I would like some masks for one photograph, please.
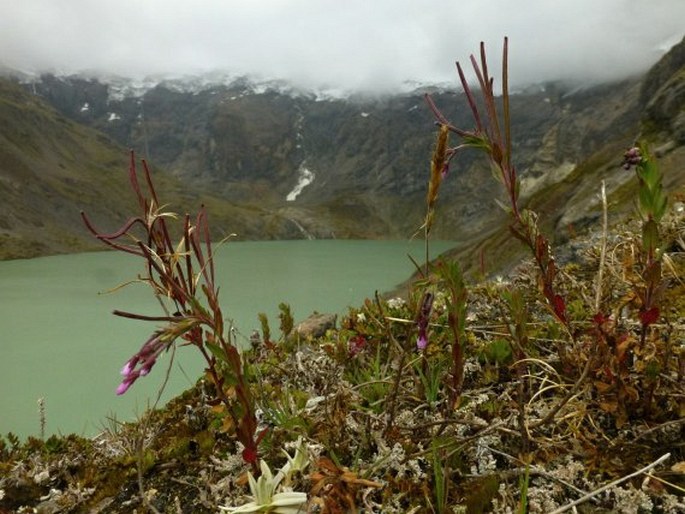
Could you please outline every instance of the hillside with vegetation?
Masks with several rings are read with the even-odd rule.
[[[102,222],[123,217],[134,206],[129,197],[126,176],[122,171],[129,151],[106,134],[66,117],[38,95],[31,94],[11,80],[0,78],[0,122],[3,128],[0,134],[0,188],[3,198],[0,208],[0,260],[22,258],[100,249],[85,231],[79,215],[81,210],[87,210],[95,220]],[[207,188],[163,172],[151,162],[159,189],[180,212],[190,211],[203,203],[212,214],[215,236],[218,240],[233,232],[247,240],[295,239],[305,237],[300,226],[287,210],[270,207],[256,200],[236,202]]]
[[[431,144],[424,156],[423,186],[415,228],[429,246],[440,224],[450,226],[451,183],[459,181],[463,155],[470,154],[474,168],[493,171],[471,203],[498,202],[502,208],[483,238],[462,251],[431,262],[416,262],[417,274],[398,297],[379,295],[352,309],[333,327],[297,323],[284,303],[278,320],[262,319],[262,330],[243,346],[225,325],[214,278],[209,207],[178,221],[163,215],[167,199],[148,170],[132,158],[128,178],[132,220],[110,235],[100,230],[111,226],[86,207],[83,219],[92,235],[111,248],[139,256],[147,281],[167,309],[157,317],[119,313],[151,323],[151,337],[122,368],[121,395],[148,373],[163,374],[166,349],[201,352],[208,366],[195,386],[162,408],[149,410],[135,423],[112,422],[93,440],[71,435],[21,440],[10,434],[0,439],[0,512],[331,513],[479,513],[488,512],[677,513],[685,511],[685,302],[684,103],[683,42],[654,67],[634,93],[640,112],[632,137],[587,141],[589,157],[551,178],[518,175],[514,108],[506,89],[506,73],[493,79],[504,94],[495,96],[484,50],[473,63],[480,89],[461,81],[465,94],[451,97],[470,118],[455,119],[443,95],[428,96],[426,107],[437,127],[430,127]],[[596,135],[608,119],[588,119]],[[553,133],[558,136],[571,127],[559,123]],[[560,148],[548,142],[552,161]],[[129,215],[112,217],[123,224]]]
[[[403,94],[374,96],[322,97],[309,92],[289,90],[281,85],[258,85],[245,78],[226,83],[199,84],[165,80],[139,87],[105,78],[44,75],[19,81],[34,102],[43,102],[67,120],[89,128],[122,148],[119,162],[124,162],[125,149],[132,148],[169,179],[191,194],[208,194],[224,203],[209,214],[220,218],[223,206],[233,205],[234,219],[220,225],[246,239],[299,238],[408,238],[422,215],[426,156],[431,151],[433,119],[423,97],[426,91],[454,122],[469,124],[469,112],[462,92],[428,87]],[[597,215],[598,205],[587,192],[596,188],[597,176],[611,177],[610,192],[629,182],[627,176],[611,172],[621,159],[623,148],[640,133],[641,120],[670,71],[666,68],[648,78],[636,77],[609,84],[544,83],[513,91],[510,96],[511,121],[518,168],[526,195],[546,198],[547,189],[563,190],[545,209],[546,219],[553,219],[560,234],[581,230]],[[463,152],[442,192],[452,200],[439,204],[441,222],[434,225],[433,237],[463,242],[472,247],[481,236],[502,227],[503,218],[495,202],[488,200],[499,194],[486,163],[472,154]],[[664,162],[667,178],[679,174],[680,153],[675,163]],[[31,137],[53,139],[40,125],[32,127]],[[666,122],[661,114],[654,112],[655,129]],[[674,65],[678,63],[676,51],[670,53]],[[48,158],[43,167],[54,165]]]

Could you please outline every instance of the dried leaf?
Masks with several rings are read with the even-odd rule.
[[[600,381],[595,381],[594,383],[595,387],[600,394],[604,394],[611,390],[614,386],[612,384],[608,384]]]
[[[612,414],[617,412],[618,408],[618,403],[615,401],[605,401],[599,403],[599,407],[604,411]]]
[[[671,470],[676,473],[685,474],[685,461],[681,461],[671,466]]]
[[[619,362],[624,362],[628,354],[630,349],[634,342],[634,338],[626,337],[618,342],[616,346],[616,357]]]
[[[624,391],[628,397],[631,401],[636,402],[638,401],[640,396],[639,393],[636,388],[626,385],[624,387]]]

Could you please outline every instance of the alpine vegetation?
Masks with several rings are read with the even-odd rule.
[[[0,508],[43,508],[50,501],[66,511],[130,512],[263,513],[562,513],[590,503],[595,511],[676,513],[685,511],[684,422],[685,341],[684,262],[685,217],[676,193],[667,195],[662,171],[648,136],[626,141],[610,172],[630,174],[632,185],[624,192],[637,207],[631,221],[611,226],[612,205],[603,182],[596,185],[602,212],[596,227],[577,238],[574,259],[559,259],[556,235],[532,197],[523,196],[512,129],[508,77],[508,39],[503,40],[501,83],[492,76],[484,44],[469,62],[477,84],[471,87],[466,67],[456,64],[463,94],[471,126],[449,120],[446,109],[428,95],[425,100],[438,128],[426,175],[425,211],[415,224],[425,241],[425,262],[415,262],[416,274],[398,294],[377,294],[316,332],[302,332],[288,303],[279,304],[280,331],[272,330],[266,314],[257,314],[261,327],[242,345],[225,320],[215,276],[210,222],[203,207],[196,216],[172,214],[157,196],[148,164],[139,169],[132,153],[128,176],[139,210],[115,232],[103,232],[83,213],[83,220],[93,236],[115,250],[133,254],[141,260],[140,281],[147,283],[162,308],[159,317],[118,310],[114,314],[156,324],[142,347],[123,364],[121,385],[112,394],[124,394],[140,380],[148,380],[164,355],[189,346],[202,355],[207,369],[190,389],[161,409],[149,409],[138,423],[114,423],[93,441],[74,436],[22,442],[10,435],[0,441]],[[527,259],[509,263],[505,275],[487,280],[488,246],[480,248],[479,274],[453,251],[431,260],[430,245],[443,205],[453,201],[445,184],[459,173],[462,154],[476,150],[488,161],[498,188],[496,197],[472,199],[499,204],[506,216],[506,235],[495,252],[514,246],[525,250]],[[314,178],[303,174],[291,200]],[[26,496],[27,484],[39,494]]]

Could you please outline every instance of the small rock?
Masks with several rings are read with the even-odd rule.
[[[35,483],[41,485],[50,480],[50,475],[48,470],[44,470],[34,475],[33,479]]]
[[[298,324],[294,329],[294,333],[301,338],[317,338],[323,336],[327,330],[335,328],[337,320],[337,314],[321,314],[315,312],[306,319]]]
[[[63,511],[63,509],[56,500],[50,499],[40,503],[36,506],[35,511],[38,514],[55,514]]]

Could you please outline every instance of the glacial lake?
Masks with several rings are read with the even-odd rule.
[[[43,398],[46,424],[44,434],[71,433],[92,437],[108,424],[108,418],[130,422],[155,400],[165,376],[171,354],[163,354],[150,374],[139,379],[124,396],[116,396],[115,391],[121,379],[119,372],[123,365],[140,347],[157,325],[151,322],[119,318],[110,313],[115,309],[156,316],[162,312],[146,286],[136,283],[114,292],[107,292],[143,272],[142,261],[133,256],[112,252],[96,252],[0,262],[0,435],[12,432],[22,437],[41,435],[37,401]],[[259,329],[258,312],[267,313],[273,336],[278,334],[278,303],[289,302],[297,323],[315,311],[344,314],[350,306],[360,306],[364,299],[391,289],[409,277],[415,267],[406,255],[410,254],[419,262],[423,261],[423,242],[318,240],[313,241],[229,242],[217,248],[216,269],[223,313],[235,325],[239,340],[244,341],[254,329]],[[168,383],[161,398],[162,404],[194,384],[202,373],[203,365],[197,350],[181,346],[176,352]],[[456,245],[449,242],[431,242],[431,258]]]

